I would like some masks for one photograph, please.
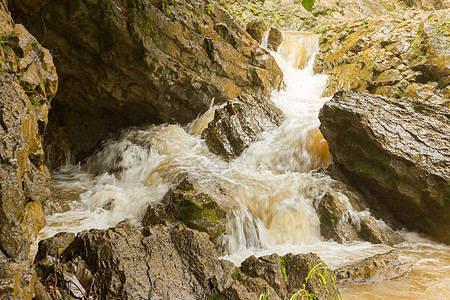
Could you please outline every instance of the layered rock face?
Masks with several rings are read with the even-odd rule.
[[[346,176],[352,184],[364,194],[366,199],[371,199],[389,209],[397,219],[410,228],[417,229],[435,236],[445,243],[450,243],[450,154],[448,146],[450,142],[450,110],[442,106],[424,103],[418,100],[405,98],[399,99],[391,99],[379,96],[371,96],[367,94],[345,93],[340,92],[335,94],[331,100],[325,104],[320,113],[321,124],[320,129],[330,146],[330,151],[333,155],[335,164]]]
[[[202,133],[202,138],[204,138],[210,151],[220,156],[224,159],[228,161],[237,157],[253,142],[257,139],[259,134],[263,132],[272,130],[279,126],[286,118],[284,114],[272,101],[265,97],[259,96],[254,97],[242,95],[239,97],[228,101],[222,105],[216,108],[214,118]]]
[[[218,254],[206,234],[187,228],[183,225],[173,226],[156,225],[138,229],[130,225],[103,230],[93,230],[82,232],[75,237],[63,234],[42,242],[46,245],[40,248],[38,256],[44,258],[37,263],[38,274],[42,278],[46,278],[55,284],[46,285],[47,292],[56,298],[60,295],[74,293],[69,284],[78,284],[83,287],[83,296],[104,299],[257,299],[261,294],[272,299],[286,299],[303,287],[303,293],[322,299],[340,299],[334,274],[315,254],[295,255],[289,254],[282,257],[275,255],[260,258],[252,257],[243,262],[241,268],[236,268],[231,262],[218,259]],[[83,284],[85,278],[91,278],[90,284]],[[93,275],[83,277],[80,273]],[[70,270],[84,270],[75,273]],[[60,249],[58,254],[54,249]]]
[[[33,1],[13,1],[14,12],[18,20],[26,22],[36,36],[54,51],[56,64],[60,77],[60,91],[54,101],[55,112],[66,127],[71,147],[76,157],[81,158],[92,151],[98,141],[112,128],[143,123],[185,123],[191,121],[200,113],[206,111],[213,97],[219,103],[242,94],[267,93],[271,90],[281,88],[283,76],[273,57],[260,47],[232,17],[219,5],[212,1],[115,1],[103,0],[98,2],[86,1],[43,1],[38,4]]]
[[[44,212],[51,202],[50,175],[43,163],[44,155],[42,144],[50,101],[56,93],[57,77],[51,56],[22,25],[14,23],[2,1],[0,8],[0,195],[0,299],[31,299],[34,287],[34,271],[28,259],[29,247],[45,224]]]
[[[411,11],[402,14],[396,13],[344,23],[324,28],[323,36],[320,41],[320,51],[314,71],[330,75],[325,95],[331,95],[338,90],[349,91],[367,92],[395,98],[409,97],[421,99],[423,102],[449,106],[450,92],[450,50],[448,46],[450,42],[450,9],[431,12]]]

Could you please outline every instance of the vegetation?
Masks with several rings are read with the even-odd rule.
[[[302,0],[302,5],[306,10],[310,12],[311,11],[312,11],[315,1],[316,0]]]

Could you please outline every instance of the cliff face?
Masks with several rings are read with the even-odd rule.
[[[12,2],[15,17],[32,28],[35,35],[54,51],[55,61],[60,78],[60,91],[54,101],[55,114],[66,127],[70,146],[78,159],[90,153],[106,132],[116,128],[144,123],[185,123],[191,121],[200,113],[206,111],[213,97],[219,103],[243,93],[267,93],[271,90],[280,88],[282,84],[282,74],[274,59],[254,41],[236,21],[215,1],[159,1],[121,1],[117,0],[87,1],[43,1],[36,5],[34,0]]]
[[[43,163],[44,155],[42,144],[50,102],[56,93],[57,83],[57,76],[50,53],[38,43],[36,39],[20,24],[14,24],[8,11],[1,3],[0,10],[0,197],[0,298],[5,299],[14,298],[18,299],[25,298],[31,299],[33,292],[34,271],[28,259],[29,247],[45,224],[44,212],[51,204],[50,175]]]

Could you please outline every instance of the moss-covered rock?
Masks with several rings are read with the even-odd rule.
[[[298,293],[298,297],[309,297],[309,299],[340,299],[340,295],[336,283],[336,278],[334,272],[327,267],[316,254],[312,253],[295,255],[291,253],[281,257],[276,254],[257,258],[252,256],[242,262],[241,267],[243,274],[239,277],[243,279],[248,277],[261,278],[265,280],[273,289],[277,293],[274,295],[284,299],[289,299],[293,294]]]
[[[217,204],[217,202],[208,195],[196,189],[192,183],[186,179],[172,189],[163,197],[162,204],[150,205],[147,209],[142,221],[144,226],[159,224],[176,223],[180,222],[193,229],[207,233],[211,241],[216,244],[217,248],[221,248],[220,239],[225,232],[226,211]]]

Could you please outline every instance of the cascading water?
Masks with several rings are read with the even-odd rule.
[[[61,231],[75,232],[91,228],[107,228],[127,219],[138,223],[148,204],[159,202],[168,190],[186,177],[199,189],[209,195],[228,211],[224,245],[229,254],[226,258],[238,264],[249,255],[314,251],[330,266],[337,266],[341,264],[388,250],[386,246],[378,246],[365,242],[342,244],[321,241],[319,219],[314,207],[314,199],[333,189],[332,180],[327,176],[311,171],[318,168],[328,166],[332,159],[325,141],[319,131],[318,111],[327,99],[321,97],[326,84],[326,76],[313,74],[312,68],[317,47],[317,36],[310,33],[286,32],[278,53],[272,53],[285,74],[286,90],[272,93],[272,101],[284,111],[288,118],[278,129],[265,133],[238,158],[230,162],[225,162],[210,152],[199,135],[214,115],[213,100],[209,111],[184,128],[176,125],[150,126],[146,128],[131,128],[122,133],[120,139],[108,141],[100,152],[90,158],[84,167],[68,165],[53,175],[53,188],[55,197],[65,206],[65,212],[52,215],[47,218],[48,225],[41,231],[39,240]],[[401,252],[402,258],[416,264],[415,278],[399,281],[364,287],[356,286],[342,291],[343,296],[352,299],[361,299],[361,293],[365,293],[363,298],[386,299],[386,286],[390,286],[389,296],[394,294],[407,299],[415,298],[411,293],[422,296],[426,294],[441,299],[443,295],[438,286],[448,286],[450,280],[444,276],[450,261],[449,247],[433,243],[410,233],[405,233],[406,242],[396,246]],[[369,211],[355,211],[345,195],[340,195],[347,206],[349,217],[355,222]],[[421,281],[436,288],[425,292],[420,286]]]

